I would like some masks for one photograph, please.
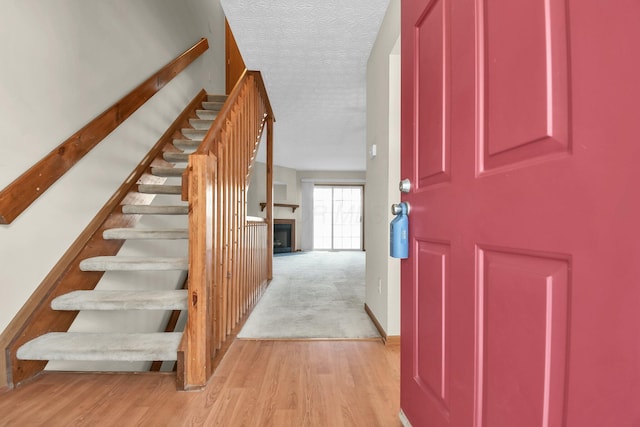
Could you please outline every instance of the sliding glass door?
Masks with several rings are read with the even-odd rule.
[[[362,226],[363,186],[315,186],[313,195],[314,239],[314,249],[357,250],[362,250]]]

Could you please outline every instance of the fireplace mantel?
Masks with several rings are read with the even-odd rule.
[[[300,205],[295,204],[288,204],[278,203],[274,203],[274,206],[277,207],[284,207],[291,208],[293,213],[299,206]],[[265,208],[267,203],[263,202],[261,204],[260,202],[261,210],[262,212]]]

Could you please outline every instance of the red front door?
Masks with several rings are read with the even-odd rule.
[[[401,407],[413,426],[494,427],[607,427],[640,426],[640,1],[634,0],[402,0],[402,175],[412,181],[412,190],[402,198],[410,204],[410,258],[402,262],[402,332]]]

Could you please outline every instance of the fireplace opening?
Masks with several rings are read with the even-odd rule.
[[[280,253],[295,252],[295,239],[294,234],[295,220],[279,220],[274,220],[273,247],[273,253]]]

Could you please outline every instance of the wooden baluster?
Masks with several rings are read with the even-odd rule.
[[[236,213],[235,234],[236,232],[236,245],[235,249],[236,259],[235,271],[236,275],[237,296],[236,303],[236,315],[234,320],[234,324],[238,323],[242,314],[243,293],[242,282],[241,257],[242,242],[241,239],[241,224],[242,222],[240,204],[241,194],[241,163],[242,159],[240,155],[240,146],[244,143],[245,129],[244,130],[246,118],[244,112],[244,105],[246,101],[246,88],[245,93],[242,98],[242,102],[239,106],[238,123],[236,142],[234,146],[234,173],[235,191],[236,199],[234,205]]]
[[[250,160],[248,154],[247,140],[243,145],[243,160],[242,181],[243,185],[242,200],[243,230],[244,251],[243,262],[243,269],[245,276],[244,280],[245,282],[245,295],[246,301],[249,301],[250,291],[250,259],[249,257],[251,248],[250,243],[248,240],[248,235],[249,231],[247,219],[247,201],[246,199],[248,186],[246,177],[248,172],[249,164]],[[245,311],[249,308],[246,304]]]
[[[219,160],[219,165],[222,169],[219,175],[222,181],[222,196],[221,200],[222,212],[221,230],[223,239],[222,250],[223,250],[221,263],[222,273],[223,303],[221,315],[223,323],[223,328],[221,338],[222,342],[224,342],[229,331],[228,326],[228,301],[229,297],[228,280],[228,250],[229,238],[228,225],[229,221],[228,198],[229,193],[228,182],[228,165],[227,146],[228,120],[224,128],[221,132],[221,137],[220,150],[221,156]]]
[[[233,143],[231,149],[233,196],[233,201],[232,208],[234,213],[233,224],[233,281],[234,292],[233,317],[233,328],[235,328],[239,318],[239,302],[241,295],[239,283],[239,234],[238,229],[239,223],[238,200],[239,193],[238,177],[238,148],[242,134],[242,105],[244,102],[244,95],[240,95],[239,102],[236,108],[236,112]]]
[[[233,215],[231,224],[232,236],[232,247],[231,256],[232,262],[231,266],[232,276],[232,283],[233,293],[232,306],[231,329],[235,327],[238,315],[238,306],[239,290],[238,286],[237,261],[238,238],[237,229],[238,218],[237,203],[237,185],[236,178],[237,158],[236,151],[239,139],[240,131],[240,106],[244,97],[241,95],[235,109],[235,113],[233,131],[233,136],[231,141],[230,150],[231,174],[231,182],[232,194],[231,207]]]
[[[257,295],[259,287],[260,281],[259,279],[260,257],[261,248],[259,240],[259,235],[260,225],[256,224],[253,230],[252,240],[252,244],[254,249],[253,254],[253,272],[252,270],[253,277],[252,304],[255,304],[257,300]]]
[[[259,266],[259,252],[261,248],[259,246],[259,242],[257,237],[257,233],[259,229],[259,225],[256,223],[252,229],[252,249],[253,247],[252,256],[252,288],[251,305],[255,304],[256,300],[257,285],[259,284],[259,279],[257,273]]]
[[[219,332],[219,346],[223,344],[226,334],[226,300],[227,296],[226,283],[226,265],[225,261],[226,253],[226,235],[226,220],[227,216],[226,197],[227,193],[226,184],[226,180],[224,147],[225,127],[222,127],[217,145],[219,174],[218,172],[218,187],[220,192],[218,196],[219,212],[218,228],[220,245],[218,258],[219,272],[218,274],[219,280],[218,286],[220,291],[219,302],[219,315],[218,313],[219,324],[218,328]]]
[[[266,168],[267,172],[266,183],[267,187],[266,202],[266,215],[268,228],[267,233],[267,258],[271,260],[273,256],[273,119],[270,117],[267,118],[267,164]],[[272,262],[268,261],[267,270],[268,279],[272,280]]]
[[[261,249],[259,239],[259,235],[260,225],[256,224],[253,229],[252,240],[253,254],[252,252],[253,266],[253,280],[252,299],[251,303],[254,304],[257,302],[257,295],[258,287],[260,283],[259,275],[258,274],[260,266],[260,253]]]
[[[232,174],[231,178],[232,182],[232,203],[231,207],[233,211],[232,232],[233,239],[232,256],[232,268],[233,306],[232,329],[236,327],[238,314],[238,301],[239,297],[238,276],[238,236],[237,227],[239,218],[237,206],[238,188],[236,177],[237,171],[237,148],[241,132],[240,125],[241,127],[240,107],[243,101],[243,96],[241,95],[235,111],[234,129],[232,143],[230,149],[231,170]]]
[[[213,303],[214,333],[214,345],[216,349],[220,349],[221,330],[220,329],[221,325],[220,312],[223,295],[221,284],[222,269],[220,264],[222,247],[222,235],[220,226],[222,213],[221,199],[222,191],[220,174],[218,173],[216,177],[215,187],[216,191],[215,198],[215,203],[214,250],[213,256],[215,265],[214,274],[215,298]],[[218,169],[220,166],[220,159],[218,149],[218,141],[219,135],[216,135],[216,139],[213,143],[213,147],[214,151],[218,157]]]
[[[238,234],[238,244],[239,264],[238,268],[239,274],[240,302],[239,315],[238,322],[245,313],[244,307],[246,295],[246,267],[245,263],[246,243],[244,239],[244,227],[246,219],[243,207],[243,192],[245,187],[244,176],[245,165],[244,152],[244,145],[246,144],[247,132],[247,125],[246,100],[248,97],[248,92],[242,107],[242,114],[243,118],[241,127],[242,133],[237,149],[238,161],[238,168],[236,177],[238,184]]]
[[[239,303],[240,301],[238,321],[244,316],[245,312],[246,284],[246,241],[244,240],[245,234],[245,224],[246,220],[243,205],[244,197],[243,193],[246,184],[244,179],[245,169],[244,147],[246,143],[247,133],[247,125],[248,121],[246,104],[250,94],[246,91],[244,101],[242,105],[242,113],[241,136],[237,149],[238,161],[238,168],[236,177],[238,184],[238,217],[239,221],[238,226],[238,244],[239,266],[238,265],[240,294]]]
[[[252,132],[249,132],[247,139],[243,145],[243,156],[244,166],[242,171],[243,193],[242,207],[244,219],[244,230],[245,252],[244,260],[246,304],[245,312],[247,309],[248,311],[251,292],[251,280],[250,271],[251,265],[250,261],[251,245],[249,237],[250,230],[249,225],[246,219],[247,215],[247,191],[248,185],[247,178],[249,171],[251,159],[250,158],[250,145]],[[249,109],[248,116],[249,124],[251,121],[251,114]]]
[[[247,147],[247,161],[248,167],[246,173],[245,179],[247,183],[247,188],[245,191],[245,198],[248,194],[248,186],[250,182],[250,176],[252,164],[252,160],[254,155],[255,138],[254,136]],[[251,249],[251,256],[248,261],[253,265],[253,254],[252,252],[254,248],[252,244]],[[250,292],[250,307],[254,301],[251,299],[251,290]],[[245,200],[245,209],[248,210],[247,200]]]
[[[249,134],[245,144],[243,144],[243,151],[244,165],[242,177],[243,179],[243,201],[242,205],[243,209],[243,215],[245,219],[245,245],[246,251],[244,263],[245,264],[246,278],[246,295],[247,301],[246,310],[248,310],[250,306],[251,284],[251,278],[250,273],[251,263],[250,256],[252,248],[249,239],[249,234],[250,230],[247,227],[247,223],[246,218],[248,213],[247,210],[247,203],[248,177],[251,164],[251,144],[253,140],[252,136],[254,134],[253,129]],[[250,109],[248,111],[248,119],[251,124],[253,118]],[[251,93],[253,98],[254,93],[252,89]]]
[[[233,192],[234,194],[233,181],[232,144],[234,132],[234,115],[232,110],[231,116],[232,118],[229,125],[229,138],[225,141],[226,147],[225,151],[226,155],[227,177],[228,194],[227,207],[229,214],[227,225],[228,241],[228,249],[226,262],[227,264],[227,275],[228,297],[227,336],[233,329],[234,308],[235,290],[233,284],[233,242],[234,238],[233,231],[234,213],[232,208],[233,204]]]
[[[248,272],[249,278],[248,277],[249,285],[249,292],[248,296],[249,308],[253,302],[253,292],[254,280],[253,271],[254,265],[253,261],[254,249],[253,233],[254,229],[254,224],[249,222],[247,229],[247,244],[249,249],[247,255]]]
[[[235,247],[234,240],[235,239],[234,232],[235,213],[234,206],[234,196],[235,190],[233,176],[233,147],[235,140],[235,126],[237,118],[235,112],[237,108],[237,102],[231,111],[228,138],[225,142],[226,144],[226,157],[228,172],[227,176],[228,180],[229,196],[227,209],[229,210],[229,220],[228,224],[229,242],[229,248],[227,260],[228,266],[228,281],[229,295],[228,306],[229,310],[228,314],[227,334],[230,334],[234,327],[236,290],[234,284],[235,279],[234,270],[235,256],[234,251]]]
[[[221,270],[220,266],[221,246],[220,219],[221,212],[220,199],[220,187],[218,174],[216,173],[213,187],[214,193],[212,198],[213,226],[213,236],[211,258],[214,267],[212,281],[212,301],[210,306],[212,311],[212,352],[216,352],[220,347],[220,326],[219,311],[221,295]],[[217,139],[213,144],[213,148],[217,151]]]
[[[266,229],[264,224],[261,224],[256,231],[255,243],[257,248],[256,259],[257,267],[256,272],[257,276],[257,281],[255,293],[255,299],[258,300],[260,296],[261,287],[262,281],[261,273],[263,270],[264,265],[263,260],[264,254],[264,250],[266,235],[262,231]]]

